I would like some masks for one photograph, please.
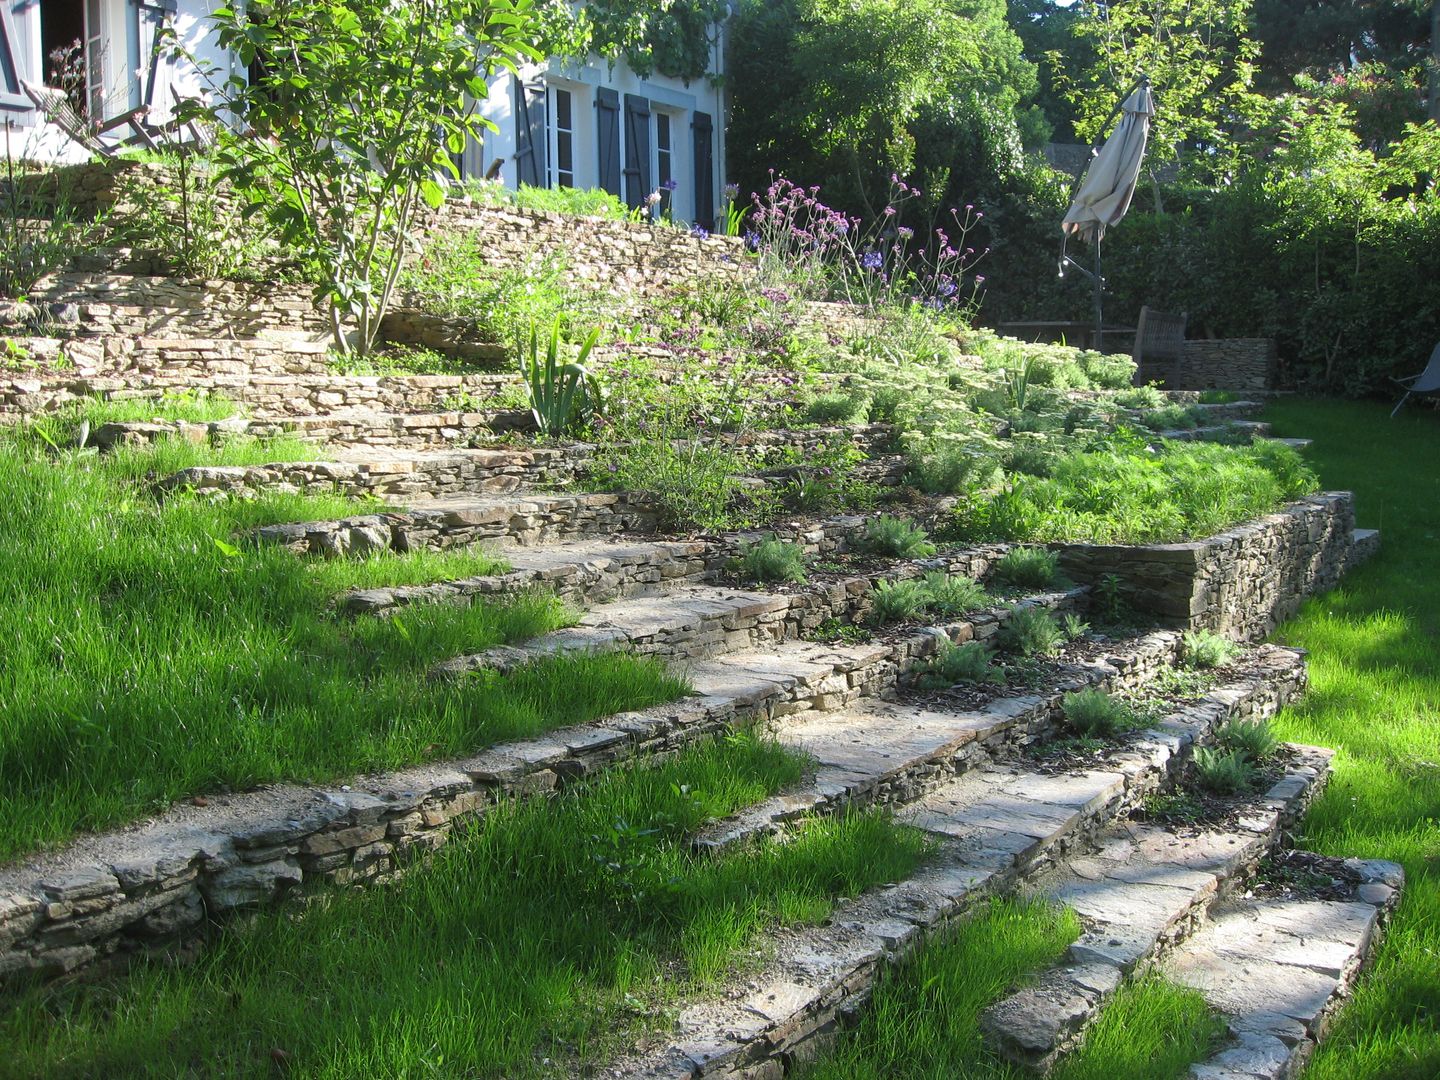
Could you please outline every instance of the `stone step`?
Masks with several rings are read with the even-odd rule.
[[[502,800],[539,794],[630,759],[670,751],[695,739],[801,712],[839,708],[892,690],[903,673],[935,653],[942,634],[928,628],[857,646],[792,641],[684,666],[694,694],[676,703],[555,730],[536,738],[492,747],[469,757],[355,779],[347,785],[270,784],[250,792],[209,794],[203,804],[184,802],[126,828],[78,839],[63,848],[0,867],[0,980],[15,973],[62,974],[113,955],[163,951],[195,936],[206,919],[283,900],[304,882],[360,883],[388,873],[408,857],[443,846],[454,827]],[[1161,632],[1138,640],[1125,651],[1131,669],[1150,668],[1177,653],[1178,635]]]
[[[114,331],[96,336],[50,337],[21,337],[12,339],[27,353],[31,379],[101,376],[136,378],[155,376],[178,380],[191,379],[199,381],[220,376],[244,378],[249,375],[307,375],[321,377],[334,373],[329,342],[278,331],[260,336],[125,335]]]
[[[703,584],[678,583],[659,595],[624,598],[588,609],[577,624],[514,646],[501,646],[444,662],[433,669],[437,676],[453,677],[484,669],[503,671],[546,657],[573,652],[625,651],[677,659],[701,658],[797,638],[833,619],[849,625],[862,621],[870,609],[870,591],[879,582],[918,577],[926,570],[950,565],[942,558],[911,562],[898,562],[879,572],[859,574],[786,592],[735,589]],[[965,616],[968,633],[964,640],[984,640],[998,633],[1014,611],[1035,606],[1058,612],[1083,602],[1087,590],[1079,588],[1065,592],[1047,593]],[[968,555],[961,552],[955,565],[970,567]]]
[[[766,958],[759,970],[749,968],[718,993],[707,994],[680,1013],[667,1046],[622,1058],[611,1065],[608,1075],[648,1078],[777,1076],[808,1058],[863,1007],[875,978],[947,925],[964,916],[979,899],[1011,889],[1051,867],[1056,859],[1091,849],[1094,837],[1153,791],[1180,759],[1170,751],[1179,733],[1158,732],[1151,746],[1088,769],[1043,774],[1028,766],[985,765],[965,773],[930,792],[901,816],[934,836],[937,845],[928,864],[909,879],[842,903],[824,926],[778,930],[752,952]]]
[[[390,413],[356,409],[332,412],[322,415],[276,417],[265,419],[244,417],[206,423],[170,422],[116,423],[104,424],[91,433],[90,444],[104,449],[116,445],[141,445],[167,438],[183,438],[193,442],[213,442],[235,437],[266,438],[287,437],[334,447],[389,449],[459,448],[472,440],[491,440],[515,414],[510,410],[475,412]]]
[[[1381,535],[1379,529],[1358,529],[1353,530],[1353,543],[1346,562],[1346,571],[1373,558],[1379,553],[1381,546]]]
[[[1051,736],[1063,728],[1062,700],[1066,694],[1091,686],[1113,692],[1143,687],[1151,669],[1103,659],[1071,665],[1067,675],[1044,693],[1002,696],[976,709],[943,710],[894,702],[866,702],[855,708],[817,714],[803,713],[776,722],[771,729],[781,744],[810,755],[817,767],[804,783],[703,829],[696,837],[697,848],[715,850],[751,837],[776,833],[807,817],[858,805],[897,805],[912,802],[932,787],[989,760]],[[1183,734],[1192,737],[1206,736],[1215,718],[1205,706],[1214,701],[1227,716],[1235,715],[1281,684],[1297,684],[1304,671],[1299,654],[1266,646],[1254,653],[1259,676],[1240,682],[1231,694],[1216,695],[1190,711],[1208,721]],[[1180,733],[1179,721],[1171,721],[1172,729]]]
[[[1295,823],[1324,784],[1332,752],[1299,746],[1287,748],[1291,759],[1282,778],[1240,812],[1232,825],[1175,830],[1132,822],[1104,837],[1096,854],[1065,860],[1036,884],[1035,892],[1077,911],[1086,929],[1068,951],[1065,964],[988,1009],[981,1020],[990,1042],[1005,1056],[1032,1069],[1047,1071],[1064,1052],[1074,1046],[1128,973],[1148,964],[1203,923],[1212,904],[1246,884],[1260,861]]]
[[[1177,429],[1157,433],[1159,438],[1175,441],[1221,441],[1234,437],[1254,439],[1270,437],[1271,425],[1265,422],[1242,420],[1233,420],[1222,425],[1206,426],[1190,429]]]
[[[1297,1075],[1326,1032],[1328,1022],[1378,943],[1379,934],[1403,887],[1403,869],[1390,862],[1350,860],[1358,882],[1351,900],[1244,897],[1217,906],[1210,923],[1162,962],[1159,969],[1166,978],[1199,991],[1227,1019],[1230,1041],[1220,1051],[1190,1069],[1192,1080],[1286,1080]]]
[[[0,377],[0,417],[28,417],[51,412],[78,401],[97,399],[117,401],[157,401],[176,393],[216,395],[237,403],[237,412],[258,419],[313,415],[328,412],[444,412],[458,402],[489,402],[505,388],[521,386],[519,376],[507,374],[352,376],[328,372],[294,375],[257,374],[189,376],[160,372],[150,373],[74,374]]]
[[[1308,438],[1273,438],[1272,436],[1273,441],[1286,445],[1297,451],[1302,452],[1306,450],[1313,444],[1313,440]]]

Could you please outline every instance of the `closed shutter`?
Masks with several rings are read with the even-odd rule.
[[[596,92],[598,167],[599,187],[617,197],[622,194],[622,178],[619,113],[620,105],[618,92],[608,88],[598,88]]]
[[[518,183],[539,187],[546,186],[546,128],[545,89],[543,84],[527,85],[517,77],[512,82],[516,135],[516,174]]]
[[[626,202],[632,209],[643,206],[651,188],[650,133],[650,108],[648,99],[633,95],[625,95],[625,156],[624,169]]]
[[[21,65],[28,59],[29,38],[20,36],[22,24],[26,27],[38,17],[38,5],[32,5],[23,0],[0,0],[0,110],[7,114],[32,111],[32,104],[22,91],[21,80],[40,81]]]
[[[694,143],[695,209],[695,224],[712,231],[715,226],[714,136],[712,119],[709,114],[696,112],[691,125]]]
[[[175,88],[176,42],[172,35],[167,36],[166,31],[173,26],[173,19],[177,6],[176,0],[140,0],[137,4],[142,57],[145,65],[140,98],[142,104],[148,107],[146,123],[153,126],[163,125],[173,118],[175,102]]]

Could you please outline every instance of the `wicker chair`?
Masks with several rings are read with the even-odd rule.
[[[1156,381],[1175,389],[1183,360],[1187,313],[1177,314],[1157,311],[1146,306],[1141,309],[1135,333],[1133,357],[1137,365],[1135,377],[1136,386]]]

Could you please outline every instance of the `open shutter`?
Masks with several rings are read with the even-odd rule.
[[[150,109],[145,119],[148,125],[156,126],[168,123],[173,117],[175,102],[176,41],[165,32],[173,26],[173,19],[177,6],[177,0],[137,0],[141,51],[144,64],[140,101]]]
[[[625,95],[625,156],[624,169],[626,202],[632,208],[642,207],[651,189],[650,131],[650,107],[648,99],[633,95]]]
[[[517,77],[512,82],[513,101],[516,126],[516,175],[518,183],[539,187],[547,187],[545,89],[543,84],[527,85]]]
[[[714,133],[711,115],[696,111],[691,125],[694,143],[695,211],[695,224],[713,230],[715,225]]]
[[[19,0],[12,5],[12,0],[0,0],[0,111],[13,118],[13,113],[31,111],[32,104],[22,91],[21,80],[39,81],[26,67],[29,57],[29,36],[21,37],[21,27],[38,17],[38,5],[32,5]]]
[[[619,111],[620,107],[618,91],[603,87],[596,90],[598,169],[599,187],[618,198],[622,192],[622,183]]]

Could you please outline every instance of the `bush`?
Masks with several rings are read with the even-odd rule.
[[[888,515],[881,515],[867,522],[865,532],[857,544],[862,550],[873,555],[901,558],[921,558],[934,555],[937,548],[928,539],[928,534],[912,520]]]
[[[932,438],[908,447],[906,457],[911,482],[922,491],[932,494],[961,494],[990,487],[999,482],[1001,475],[997,461],[985,449],[967,442],[952,439]]]
[[[1036,607],[1017,607],[1011,611],[1010,616],[1001,634],[1001,639],[1007,648],[1026,658],[1055,655],[1064,641],[1064,634],[1049,611]]]
[[[1232,795],[1250,791],[1258,778],[1258,770],[1243,751],[1233,750],[1219,750],[1201,746],[1195,752],[1193,762],[1197,780],[1201,787],[1215,794]]]
[[[940,689],[962,683],[993,683],[1002,681],[1003,677],[993,664],[994,653],[986,643],[972,641],[961,645],[943,644],[936,655],[917,673],[916,686],[924,690]]]
[[[804,583],[807,579],[805,551],[799,544],[784,541],[772,536],[757,543],[743,546],[738,561],[745,576],[758,583],[783,582]]]
[[[1068,640],[1075,641],[1085,636],[1090,630],[1090,625],[1073,612],[1070,612],[1061,617],[1060,624],[1062,630]]]
[[[1024,588],[1047,588],[1055,584],[1058,578],[1058,553],[1041,548],[1013,548],[992,568],[992,575],[1001,582]]]
[[[1092,688],[1066,695],[1062,700],[1062,709],[1069,725],[1082,736],[1101,738],[1113,738],[1136,725],[1136,717],[1130,708],[1099,689]]]
[[[812,422],[822,424],[838,424],[843,425],[863,423],[868,418],[870,407],[870,400],[867,396],[841,392],[821,395],[813,400],[806,409],[806,418]]]
[[[1233,718],[1220,727],[1217,733],[1219,745],[1226,750],[1242,754],[1254,761],[1263,761],[1273,756],[1281,743],[1269,722],[1264,720],[1247,720]]]
[[[984,608],[990,599],[984,588],[971,578],[959,575],[949,575],[935,570],[924,575],[923,582],[927,597],[926,608],[941,616],[955,616]]]
[[[1211,669],[1221,667],[1232,661],[1241,651],[1237,644],[1209,630],[1185,631],[1181,642],[1181,659],[1184,664],[1193,669]]]
[[[874,624],[884,624],[909,620],[917,616],[925,607],[929,597],[922,583],[916,580],[882,581],[871,590],[870,597],[871,604],[870,619]]]

